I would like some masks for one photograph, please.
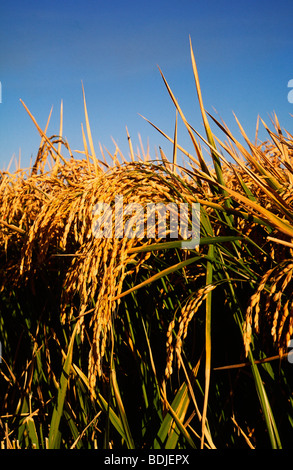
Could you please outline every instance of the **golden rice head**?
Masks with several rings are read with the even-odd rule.
[[[173,336],[172,336],[175,324],[175,320],[174,319],[170,322],[167,333],[166,349],[167,355],[167,361],[165,371],[165,377],[168,379],[173,372],[174,350],[178,361],[178,370],[180,367],[180,362],[182,347],[183,342],[187,335],[188,331],[188,326],[189,324],[201,305],[207,297],[208,293],[215,289],[216,285],[208,285],[198,289],[198,290],[196,295],[189,298],[183,307],[178,321],[179,325],[178,330],[176,337],[175,345],[174,346]]]
[[[138,270],[144,259],[150,257],[149,253],[137,255],[128,252],[140,240],[125,237],[120,239],[114,237],[104,238],[96,238],[84,232],[82,243],[68,270],[64,284],[64,292],[62,304],[62,321],[68,320],[68,311],[66,307],[77,292],[80,299],[80,325],[83,325],[83,318],[86,311],[85,306],[94,305],[89,325],[92,330],[92,341],[88,367],[88,372],[91,391],[94,387],[97,377],[102,375],[102,363],[112,322],[116,314],[119,301],[114,299],[121,293],[125,276],[133,271],[133,267],[128,268],[129,262],[138,259],[134,267]],[[115,168],[91,181],[84,188],[79,200],[70,205],[69,198],[64,194],[68,208],[67,213],[74,212],[75,216],[70,215],[63,233],[62,244],[65,249],[66,240],[75,220],[86,213],[90,224],[94,222],[93,208],[98,201],[113,205],[116,195],[123,195],[124,203],[136,202],[140,203],[157,200],[168,199],[168,187],[163,186],[161,178],[151,178],[146,168],[135,165],[125,167]],[[73,310],[69,309],[69,316],[73,316]],[[88,207],[81,211],[80,206]]]
[[[292,280],[293,270],[293,264],[292,260],[284,260],[282,263],[271,269],[263,276],[259,285],[255,293],[251,296],[250,303],[247,309],[244,325],[244,345],[247,356],[251,343],[253,328],[253,322],[256,333],[262,333],[265,335],[264,326],[268,325],[270,329],[270,333],[273,343],[277,346],[280,356],[282,356],[293,333],[293,284]]]
[[[98,283],[99,289],[95,307],[90,323],[93,329],[93,339],[89,362],[88,371],[91,389],[95,386],[96,380],[102,373],[102,363],[108,337],[112,322],[117,310],[117,306],[115,299],[121,292],[125,276],[133,271],[132,267],[128,268],[128,262],[136,260],[136,270],[140,267],[144,260],[150,257],[150,253],[141,254],[138,256],[128,252],[136,244],[142,242],[134,238],[118,240],[110,238],[103,242],[103,257],[100,261],[100,279]],[[122,167],[113,171],[106,176],[111,191],[107,192],[104,185],[103,197],[105,201],[113,202],[116,194],[122,194],[126,203],[135,202],[142,204],[149,202],[164,201],[173,201],[172,191],[166,177],[162,178],[159,171],[157,175],[145,165],[128,165],[126,169]],[[187,325],[195,312],[189,309],[184,324],[183,338],[187,333]],[[198,293],[200,297],[195,308],[198,308],[208,289]],[[172,361],[172,345],[169,350],[170,355],[168,359],[170,365]],[[168,331],[172,332],[172,322]],[[149,244],[149,240],[142,243]],[[89,294],[94,295],[94,291]]]
[[[20,172],[12,175],[6,175],[1,184],[0,191],[0,220],[3,220],[8,226],[7,228],[1,224],[0,237],[0,245],[3,252],[7,252],[10,247],[12,251],[6,264],[6,279],[0,281],[18,284],[21,271],[21,259],[28,248],[28,244],[32,237],[29,233],[42,208],[46,204],[49,197],[47,194],[47,189],[45,185],[45,179],[43,175],[30,176],[24,172]]]

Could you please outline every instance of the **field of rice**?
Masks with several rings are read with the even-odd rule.
[[[82,130],[84,149],[74,157],[68,142],[62,136],[63,119],[61,107],[59,133],[49,137],[41,128],[23,103],[41,136],[39,152],[30,168],[0,172],[0,336],[2,356],[0,366],[0,441],[2,449],[175,449],[289,448],[293,438],[293,363],[288,345],[293,334],[293,184],[293,136],[281,127],[275,114],[270,126],[259,119],[254,142],[250,140],[237,120],[243,143],[234,137],[227,126],[205,112],[196,65],[190,42],[191,57],[197,95],[206,135],[200,135],[186,119],[162,72],[162,78],[176,110],[174,133],[171,137],[156,129],[173,144],[173,154],[154,156],[142,146],[135,153],[128,135],[130,158],[125,158],[117,147],[113,155],[98,155],[93,142],[84,94],[85,126]],[[170,203],[200,203],[200,242],[197,248],[182,249],[181,239],[134,237],[95,237],[92,231],[95,205],[102,202],[112,205],[119,194],[127,204]],[[182,120],[194,146],[193,156],[177,142],[177,119]],[[267,141],[258,140],[258,124],[267,130]],[[222,140],[212,132],[210,122],[217,124]],[[179,165],[179,153],[184,155],[184,165]]]

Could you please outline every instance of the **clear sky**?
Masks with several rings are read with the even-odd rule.
[[[40,126],[44,128],[52,105],[53,109],[48,135],[58,134],[60,105],[62,99],[64,106],[64,134],[72,149],[83,149],[81,127],[84,120],[81,80],[84,84],[92,133],[97,154],[99,154],[99,142],[113,153],[114,147],[111,137],[115,139],[127,158],[128,148],[125,126],[127,126],[135,149],[138,144],[139,132],[145,147],[149,138],[151,154],[155,156],[155,148],[162,147],[166,154],[171,155],[172,150],[166,140],[138,115],[142,114],[172,137],[174,130],[175,110],[156,66],[161,68],[190,123],[199,131],[203,132],[192,72],[189,47],[189,34],[192,41],[198,67],[205,107],[212,114],[218,113],[235,133],[239,136],[233,115],[234,111],[249,135],[253,138],[258,114],[269,124],[272,112],[276,112],[282,126],[292,132],[293,104],[288,101],[288,81],[293,78],[293,0],[167,0],[128,1],[116,0],[103,1],[97,0],[1,0],[0,9],[1,20],[0,37],[0,77],[2,92],[0,108],[0,169],[6,168],[13,154],[18,155],[21,148],[21,165],[28,166],[31,156],[35,158],[40,141],[37,130],[19,100],[23,100],[37,120]],[[192,151],[187,133],[180,125],[178,140],[179,144]]]

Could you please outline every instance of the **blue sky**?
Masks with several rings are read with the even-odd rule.
[[[189,121],[199,132],[203,132],[192,72],[189,47],[189,34],[192,41],[198,67],[205,108],[214,115],[218,112],[232,130],[239,136],[232,112],[234,111],[249,135],[253,139],[258,113],[269,125],[272,112],[277,113],[281,125],[292,133],[293,104],[288,101],[288,81],[293,78],[293,34],[292,30],[293,0],[264,1],[254,0],[179,0],[117,1],[81,0],[25,1],[1,0],[0,59],[0,79],[2,87],[2,102],[0,106],[0,169],[6,168],[13,154],[17,157],[21,148],[21,165],[25,168],[36,156],[40,140],[38,133],[19,100],[24,101],[43,129],[52,106],[53,110],[48,135],[58,134],[60,102],[64,105],[64,134],[73,150],[83,149],[81,127],[85,122],[83,108],[81,80],[84,84],[94,143],[99,156],[99,142],[114,153],[113,137],[127,158],[129,152],[125,127],[129,130],[134,148],[139,144],[138,132],[145,146],[149,140],[151,154],[155,157],[155,148],[161,146],[168,156],[173,150],[166,140],[138,115],[142,114],[172,137],[174,131],[175,111],[158,70],[159,65]],[[178,143],[192,152],[192,145],[183,126],[179,126]]]

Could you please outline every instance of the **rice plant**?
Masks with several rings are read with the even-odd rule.
[[[0,370],[1,409],[0,414],[0,439],[2,448],[74,449],[191,449],[289,447],[293,435],[292,377],[288,343],[293,333],[292,306],[293,242],[292,181],[293,136],[281,128],[276,116],[272,119],[273,131],[262,121],[268,135],[268,141],[259,142],[257,124],[255,140],[251,142],[237,118],[243,144],[230,132],[229,127],[205,112],[196,63],[190,40],[190,51],[196,91],[205,131],[204,137],[188,122],[162,71],[163,82],[174,104],[175,128],[172,137],[150,122],[174,146],[170,159],[160,150],[160,158],[153,158],[143,146],[135,153],[128,133],[130,159],[125,158],[118,147],[106,158],[103,147],[99,159],[94,147],[84,93],[85,126],[82,130],[84,149],[75,157],[63,135],[63,108],[61,104],[59,135],[47,136],[50,117],[43,131],[25,104],[25,108],[39,131],[41,139],[38,155],[31,168],[0,172],[0,336],[2,351]],[[200,204],[200,246],[182,250],[182,236],[173,241],[156,233],[152,239],[146,236],[94,237],[95,207],[101,203],[113,208],[117,196],[123,196],[123,203],[144,206],[149,203]],[[178,116],[182,119],[194,147],[194,156],[180,146],[177,131]],[[223,138],[212,132],[210,121],[216,125]],[[178,165],[178,152],[184,155],[184,165]],[[203,156],[207,149],[211,161]]]

